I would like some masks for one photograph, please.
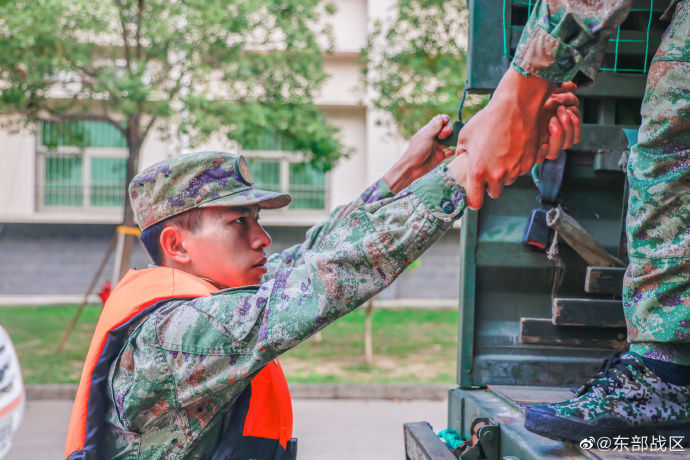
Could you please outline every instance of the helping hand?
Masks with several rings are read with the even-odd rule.
[[[532,167],[546,158],[556,158],[561,150],[568,148],[580,141],[581,133],[580,113],[577,98],[573,93],[578,88],[572,83],[566,83],[558,90],[549,82],[534,76],[525,77],[510,69],[503,78],[488,105],[469,120],[460,133],[457,152],[467,152],[469,161],[468,165],[466,189],[468,205],[475,210],[481,208],[485,188],[492,198],[499,198],[505,184],[511,184],[521,175],[529,172]]]
[[[411,138],[407,149],[401,158],[383,177],[393,193],[398,192],[433,169],[445,159],[455,154],[455,148],[443,146],[436,141],[436,137],[443,139],[451,134],[453,127],[448,115],[442,114],[434,117]]]

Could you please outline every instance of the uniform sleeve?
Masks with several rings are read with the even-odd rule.
[[[393,196],[393,194],[385,181],[382,178],[367,188],[359,197],[347,205],[336,208],[327,219],[319,223],[312,227],[307,231],[305,242],[293,246],[279,253],[273,254],[269,257],[266,264],[267,272],[262,279],[268,280],[274,277],[277,271],[285,267],[290,267],[300,263],[305,252],[318,246],[327,234],[340,223],[354,210],[365,204],[369,204]]]
[[[557,83],[573,80],[579,85],[584,86],[593,82],[600,67],[608,40],[612,34],[628,15],[633,0],[597,0],[593,1],[575,0],[540,0],[536,4],[524,29],[511,68],[524,75],[535,75]]]

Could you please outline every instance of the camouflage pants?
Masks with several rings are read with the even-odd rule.
[[[642,118],[637,145],[632,147],[628,167],[630,194],[627,228],[630,261],[624,281],[623,299],[631,351],[656,359],[690,365],[690,0],[685,0],[679,4],[649,70],[646,90],[641,110]]]

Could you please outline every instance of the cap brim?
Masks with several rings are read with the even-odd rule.
[[[286,194],[250,188],[250,189],[241,192],[228,195],[209,201],[203,203],[197,206],[200,207],[227,206],[245,206],[259,204],[262,209],[277,209],[287,206],[291,200],[291,196]]]

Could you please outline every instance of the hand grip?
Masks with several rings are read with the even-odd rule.
[[[439,139],[437,135],[436,141],[442,145],[447,146],[451,146],[456,147],[458,140],[458,136],[460,131],[465,124],[459,121],[455,121],[453,125],[453,130],[452,134],[447,137],[443,139]]]

